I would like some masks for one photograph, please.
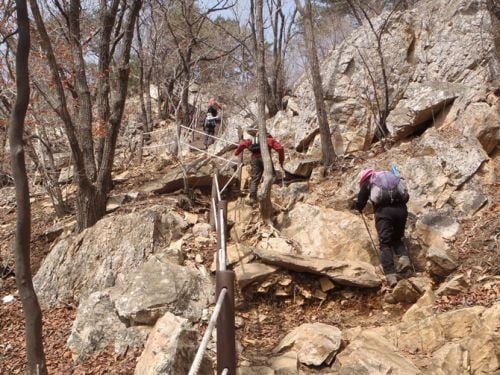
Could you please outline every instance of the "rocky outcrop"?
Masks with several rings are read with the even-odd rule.
[[[78,301],[94,292],[111,287],[120,282],[125,281],[127,277],[139,268],[153,254],[157,253],[173,239],[179,238],[186,223],[181,216],[164,207],[154,207],[142,211],[114,217],[106,217],[74,237],[70,236],[63,238],[55,244],[48,256],[44,260],[42,265],[34,279],[34,283],[37,294],[42,303],[50,305],[73,298]]]
[[[212,298],[213,287],[207,277],[195,269],[170,263],[167,256],[159,257],[154,256],[135,272],[135,277],[117,286],[91,294],[88,298],[83,298],[79,307],[77,317],[73,325],[68,344],[75,360],[83,360],[93,353],[101,350],[113,344],[118,354],[128,346],[142,346],[146,339],[147,335],[158,319],[167,314],[179,316],[176,322],[199,321]],[[183,329],[177,332],[180,336]]]
[[[488,0],[462,0],[451,3],[444,0],[425,0],[417,3],[414,9],[397,11],[391,14],[387,10],[372,21],[376,31],[390,17],[382,39],[382,47],[389,91],[389,116],[387,120],[388,128],[396,138],[406,137],[434,124],[449,123],[464,134],[476,136],[488,153],[497,145],[499,137],[496,104],[492,100],[485,100],[500,73],[500,58],[496,52],[500,21],[492,10],[488,8]],[[325,58],[321,65],[326,103],[330,123],[335,125],[333,136],[338,154],[365,149],[370,145],[374,137],[379,119],[369,108],[377,108],[377,99],[383,110],[384,90],[381,64],[377,54],[375,37],[368,24],[355,31]],[[304,75],[298,82],[293,94],[294,107],[280,113],[268,124],[269,130],[290,148],[317,153],[319,146],[313,94],[309,79]]]
[[[190,326],[187,320],[176,316],[170,313],[166,313],[163,317],[159,319],[150,333],[143,352],[138,360],[134,374],[139,375],[166,375],[187,374],[190,368],[197,350],[197,344],[199,335],[197,330]],[[203,359],[198,373],[208,375],[213,373],[208,355]]]

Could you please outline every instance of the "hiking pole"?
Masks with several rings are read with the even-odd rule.
[[[368,233],[371,243],[376,255],[379,256],[381,256],[380,255],[377,249],[375,244],[368,226],[365,218],[362,212],[360,212],[362,218],[366,229]]]

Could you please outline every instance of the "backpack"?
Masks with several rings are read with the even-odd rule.
[[[409,193],[405,181],[401,178],[388,171],[380,171],[373,174],[370,179],[371,190],[370,193],[370,199],[375,206],[382,205],[389,205],[397,203],[407,203],[409,199]]]
[[[213,129],[216,127],[216,118],[208,116],[207,117],[205,121],[205,128],[208,129],[212,130]]]
[[[254,137],[253,136],[252,142],[248,148],[250,152],[255,153],[260,153],[260,141],[258,136]]]

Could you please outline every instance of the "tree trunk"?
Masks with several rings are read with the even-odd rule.
[[[266,106],[267,82],[265,67],[265,50],[264,37],[263,14],[263,0],[256,0],[255,5],[256,42],[257,48],[256,52],[257,60],[257,73],[258,99],[258,111],[259,139],[261,147],[261,151],[264,167],[263,182],[259,191],[259,199],[261,216],[264,222],[270,223],[273,215],[273,209],[271,199],[271,190],[273,178],[273,169],[270,152],[267,142],[266,115],[265,106]]]
[[[311,0],[305,0],[305,5],[303,8],[299,0],[295,0],[297,8],[303,18],[304,36],[307,51],[307,55],[312,82],[318,123],[320,133],[322,152],[322,158],[324,166],[328,166],[332,165],[335,159],[335,154],[331,138],[327,115],[324,102],[324,98],[322,82],[316,48],[316,44],[312,20],[312,9]]]
[[[18,46],[16,56],[16,76],[17,96],[16,101],[11,117],[11,124],[9,130],[9,137],[12,169],[16,193],[16,212],[17,216],[16,231],[14,246],[16,270],[16,282],[23,307],[25,322],[25,340],[29,374],[43,375],[47,374],[42,336],[42,313],[33,287],[30,260],[31,214],[28,181],[26,170],[23,143],[24,120],[28,106],[30,93],[29,80],[28,61],[30,46],[29,23],[26,0],[16,0],[18,31]]]
[[[97,190],[93,184],[79,183],[79,188],[77,194],[75,203],[76,207],[76,213],[77,229],[79,232],[87,228],[92,226],[105,215],[106,209],[107,193],[110,191],[109,187]]]

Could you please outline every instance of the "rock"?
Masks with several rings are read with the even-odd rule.
[[[186,374],[188,373],[194,358],[198,347],[199,334],[197,330],[190,326],[187,320],[169,313],[167,313],[158,320],[151,332],[146,343],[144,350],[138,360],[134,374],[139,375],[165,375]],[[213,374],[209,358],[205,355],[199,370],[198,374]]]
[[[328,277],[334,282],[339,284],[359,287],[372,288],[380,286],[382,282],[381,278],[377,275],[373,266],[367,263],[356,261],[336,261],[330,260],[276,252],[274,249],[264,249],[259,247],[255,250],[255,254],[261,258],[264,262],[280,267],[300,272],[305,272]]]
[[[113,176],[113,178],[112,178],[114,182],[123,182],[129,179],[130,175],[130,172],[127,170],[125,170],[125,171],[117,175]]]
[[[451,197],[451,203],[454,208],[466,216],[471,216],[478,212],[488,201],[488,198],[481,192],[477,190],[471,190],[467,189],[465,190],[456,191]]]
[[[446,281],[440,286],[436,292],[436,295],[440,296],[449,295],[454,295],[459,294],[463,292],[468,288],[468,284],[463,274],[461,274],[453,277],[449,280]]]
[[[127,199],[127,195],[123,194],[124,195],[118,195],[109,197],[107,200],[106,207],[106,212],[110,212],[115,210],[125,203]]]
[[[441,239],[451,239],[458,233],[460,226],[457,221],[452,218],[449,214],[429,213],[425,213],[416,224],[417,232],[424,243],[430,246],[435,243],[442,243]]]
[[[430,271],[434,274],[440,276],[446,276],[455,270],[458,266],[455,260],[451,258],[447,251],[440,247],[436,246],[431,246],[427,252],[427,258],[430,262]]]
[[[59,173],[58,183],[63,184],[71,183],[73,178],[73,166],[69,166],[71,167],[65,167],[61,168],[60,175]]]
[[[185,212],[184,213],[184,217],[186,221],[189,225],[194,225],[197,223],[198,219],[198,215],[193,213]]]
[[[201,318],[203,309],[209,305],[213,289],[210,280],[194,269],[173,264],[162,258],[152,257],[137,270],[134,276],[116,289],[115,307],[120,318],[132,325],[152,325],[167,312],[195,321]]]
[[[184,188],[184,181],[182,167],[175,167],[167,170],[165,175],[155,180],[148,182],[140,188],[141,191],[147,193],[154,193],[161,194],[173,192]],[[187,184],[190,186],[195,186],[199,188],[204,187],[210,187],[212,183],[212,177],[217,168],[216,164],[206,164],[200,167],[194,165],[186,167],[187,179]],[[219,172],[218,176],[220,185],[223,186],[226,184],[230,177]]]
[[[237,369],[237,375],[275,375],[275,371],[272,368],[264,366],[242,366]]]
[[[433,307],[436,297],[432,290],[427,290],[417,301],[417,302],[408,309],[402,317],[402,321],[406,322],[411,321],[415,321],[422,320],[429,317],[429,316],[433,315]]]
[[[319,366],[324,363],[330,365],[335,357],[340,347],[342,339],[342,332],[336,327],[320,323],[306,323],[296,328],[284,337],[274,351],[277,353],[294,348],[297,353],[298,361],[307,365]]]
[[[309,178],[314,168],[321,164],[321,159],[295,159],[297,160],[286,161],[284,165],[285,170],[290,173],[307,178]]]
[[[328,292],[330,290],[335,288],[335,284],[332,283],[331,280],[325,277],[321,277],[319,281],[320,281],[321,290],[324,292]]]
[[[254,262],[252,263],[242,264],[238,266],[234,269],[236,275],[236,279],[238,283],[238,286],[242,289],[251,284],[255,282],[264,280],[270,275],[277,271],[278,268],[267,265],[260,263]]]
[[[251,248],[243,244],[234,243],[230,243],[226,249],[227,257],[226,261],[228,265],[232,265],[241,262],[247,263],[251,261],[253,252]],[[214,260],[211,266],[210,271],[215,272],[216,270],[216,260],[218,254],[214,253]]]
[[[364,374],[397,374],[402,375],[421,374],[421,371],[407,359],[398,353],[396,348],[387,340],[373,332],[362,332],[341,353],[337,355],[337,361],[340,368],[339,375]]]
[[[194,236],[198,236],[208,238],[210,237],[210,233],[212,232],[210,224],[206,223],[198,223],[193,226],[192,231]]]
[[[413,304],[418,300],[421,294],[420,291],[408,280],[404,279],[399,281],[392,293],[392,295],[396,302]]]
[[[458,374],[466,375],[471,373],[469,352],[462,347],[459,343],[447,343],[433,354],[433,373],[437,375]]]
[[[116,313],[113,302],[108,291],[100,291],[92,294],[87,298],[82,300],[67,343],[72,355],[74,361],[79,362],[85,361],[92,353],[100,351],[113,344],[116,354],[123,354],[130,347],[141,347],[145,341],[151,327],[143,326],[134,326],[128,327],[120,319]]]
[[[94,292],[114,286],[117,282],[125,280],[128,275],[132,274],[153,254],[157,253],[162,247],[181,232],[181,225],[170,212],[164,213],[169,208],[154,207],[141,211],[114,217],[105,217],[89,228],[76,235],[62,238],[54,245],[42,264],[34,279],[34,284],[39,300],[44,304],[51,305],[70,299],[78,300]]]
[[[400,100],[395,109],[391,111],[387,119],[387,127],[391,134],[396,139],[401,139],[421,130],[429,120],[434,120],[440,112],[447,106],[451,104],[463,89],[459,90],[459,85],[454,86],[439,82],[441,83],[413,83],[408,86],[405,94],[408,99]]]
[[[297,353],[294,351],[289,351],[280,356],[271,358],[269,361],[270,366],[274,370],[276,375],[299,375],[298,368],[299,362]]]
[[[492,154],[495,149],[500,143],[500,102],[497,97],[491,105],[486,102],[477,102],[469,104],[457,120],[456,128],[462,128],[465,135],[476,137],[479,141],[487,154]]]
[[[299,255],[306,257],[323,258],[328,260],[343,261],[364,261],[378,266],[379,262],[371,247],[370,239],[360,216],[350,212],[319,207],[304,203],[297,203],[290,213],[280,229],[282,234],[300,245]]]

